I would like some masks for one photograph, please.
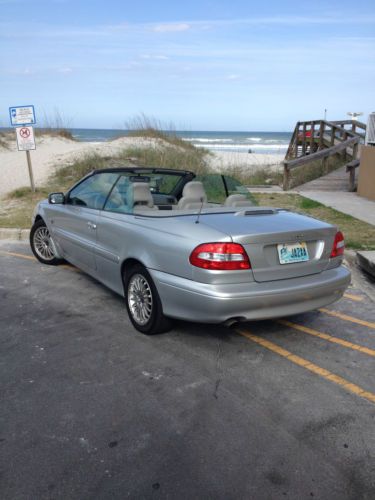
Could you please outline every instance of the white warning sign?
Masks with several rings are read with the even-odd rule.
[[[16,127],[17,144],[19,152],[20,151],[36,150],[33,127],[29,126],[25,126],[23,127]]]

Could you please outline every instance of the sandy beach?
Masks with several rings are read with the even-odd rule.
[[[57,137],[43,136],[36,139],[36,150],[30,152],[32,162],[35,184],[39,186],[43,185],[54,170],[71,163],[82,156],[93,153],[103,156],[113,155],[126,148],[133,147],[162,147],[161,141],[157,139],[123,137],[107,142],[79,142]],[[15,138],[9,142],[9,149],[0,147],[0,197],[17,188],[30,185],[25,152],[21,152],[17,150]],[[215,152],[208,156],[207,160],[210,167],[213,171],[220,171],[224,169],[239,168],[254,171],[261,168],[279,169],[283,156],[279,154],[251,154],[243,152]]]

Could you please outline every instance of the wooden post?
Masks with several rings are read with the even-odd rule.
[[[304,122],[303,125],[303,134],[302,151],[302,155],[305,155],[306,151],[306,122]]]
[[[323,138],[325,131],[325,122],[323,121],[320,122],[319,139],[319,144],[318,148],[319,150],[323,149]]]
[[[290,177],[290,171],[288,167],[287,162],[284,162],[284,167],[283,186],[283,190],[285,191],[289,189]]]
[[[28,168],[30,180],[31,188],[32,192],[35,192],[35,186],[33,174],[32,167],[31,159],[29,150],[27,150],[26,153]]]
[[[343,141],[346,141],[348,137],[348,135],[345,129],[342,136]],[[343,151],[342,157],[344,161],[346,161],[347,155],[347,151],[346,149],[344,150]]]
[[[314,122],[312,122],[311,124],[310,147],[310,154],[314,153],[314,149],[315,144],[314,140],[315,126]]]
[[[353,146],[353,160],[357,159],[358,155],[358,152],[359,144],[357,141]]]
[[[332,125],[331,128],[331,132],[330,145],[331,147],[334,146],[335,135],[336,127]]]
[[[297,122],[296,127],[295,145],[295,158],[299,157],[298,156],[298,146],[299,140],[300,126],[300,122]]]
[[[351,168],[349,172],[349,190],[350,192],[354,192],[355,190],[355,168]]]

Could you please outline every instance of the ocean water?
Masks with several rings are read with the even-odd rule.
[[[214,131],[176,131],[175,134],[198,147],[202,147],[214,151],[242,152],[268,154],[285,154],[291,137],[291,132],[229,132],[222,131],[218,132]],[[119,136],[126,135],[127,131],[118,129],[71,129],[73,136],[80,141],[96,142],[100,142],[113,139]]]

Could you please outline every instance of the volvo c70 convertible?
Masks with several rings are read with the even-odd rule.
[[[32,252],[41,263],[55,265],[65,260],[78,267],[124,297],[130,319],[135,328],[144,334],[153,334],[168,329],[171,317],[191,321],[215,323],[265,319],[290,315],[307,311],[332,303],[342,296],[350,281],[350,273],[342,264],[344,249],[344,237],[337,227],[313,218],[282,209],[256,206],[248,192],[235,179],[221,175],[195,176],[193,172],[155,168],[113,168],[93,171],[65,193],[53,193],[36,207],[30,237]]]

